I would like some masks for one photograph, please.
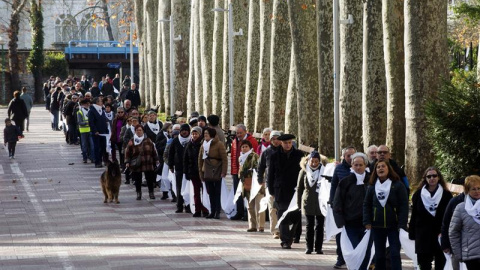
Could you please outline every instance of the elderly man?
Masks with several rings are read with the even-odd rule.
[[[125,110],[125,115],[127,116],[131,116],[132,105],[130,100],[126,99],[125,98],[123,105],[125,106],[123,106]]]
[[[281,146],[277,151],[272,154],[268,171],[268,175],[267,184],[269,193],[274,195],[275,204],[278,208],[278,216],[282,216],[284,212],[288,209],[290,203],[294,195],[297,184],[298,175],[301,169],[300,162],[303,156],[303,152],[293,147],[293,140],[296,136],[289,134],[285,134],[276,138],[281,142]],[[279,226],[281,243],[282,249],[291,249],[291,245],[298,225],[301,219],[300,211],[293,211],[295,212],[288,213]],[[289,227],[293,224],[292,228]]]
[[[141,104],[140,96],[139,92],[136,88],[136,84],[134,82],[131,86],[131,88],[127,94],[125,98],[131,101],[131,106],[135,108],[138,108]]]
[[[22,89],[22,93],[20,97],[24,102],[26,106],[27,110],[27,119],[26,117],[27,123],[26,121],[25,127],[26,131],[29,131],[29,126],[30,120],[29,116],[31,111],[31,109],[33,106],[33,100],[30,94],[27,93],[27,91],[26,87],[23,87]]]
[[[331,183],[330,195],[329,202],[333,203],[337,187],[340,180],[344,178],[350,174],[350,171],[352,159],[351,157],[356,151],[355,147],[350,146],[342,149],[342,156],[343,158],[342,163],[338,164],[335,168]],[[338,269],[344,267],[345,263],[341,249],[340,242],[340,234],[337,234],[336,237],[337,250],[336,248],[337,256],[337,261],[333,268]]]
[[[257,173],[258,171],[258,180],[259,184],[265,184],[268,177],[268,172],[271,162],[271,157],[280,147],[281,142],[277,139],[281,134],[281,132],[275,130],[270,133],[270,145],[267,149],[262,152],[258,166]],[[270,225],[270,231],[275,239],[279,239],[280,234],[277,228],[276,230],[277,218],[278,218],[277,214],[277,210],[274,204],[274,194],[270,194],[270,198],[268,202],[269,213]]]
[[[236,138],[232,141],[231,156],[231,173],[234,183],[234,189],[236,190],[238,186],[240,180],[238,176],[240,167],[239,163],[239,159],[241,151],[240,146],[241,141],[248,140],[252,144],[252,148],[255,149],[258,147],[258,143],[256,139],[252,135],[248,134],[246,126],[242,124],[238,124],[236,127]],[[237,209],[237,214],[230,219],[235,220],[243,219],[246,221],[246,215],[244,207],[244,201],[242,197],[239,197],[236,203]]]
[[[405,185],[407,191],[407,195],[411,194],[410,193],[409,182],[405,173],[403,169],[397,164],[395,160],[391,159],[391,155],[390,150],[386,145],[380,145],[377,149],[377,159],[373,161],[370,165],[370,171],[373,172],[374,166],[377,161],[383,161],[387,160]]]
[[[377,158],[377,148],[379,148],[375,145],[371,145],[367,148],[366,153],[368,157],[369,164],[372,164]]]
[[[106,118],[103,106],[103,101],[99,96],[93,99],[94,104],[90,108],[88,112],[88,119],[93,139],[94,149],[95,155],[95,168],[102,168],[102,157],[104,158],[106,154],[106,137],[101,135],[109,134],[108,127],[108,119]]]

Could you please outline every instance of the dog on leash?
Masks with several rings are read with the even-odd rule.
[[[115,201],[118,205],[119,201],[118,198],[121,181],[121,172],[120,167],[117,161],[112,162],[108,161],[105,171],[102,174],[100,179],[102,190],[104,194],[105,198],[104,199],[104,203],[111,202],[115,199]]]

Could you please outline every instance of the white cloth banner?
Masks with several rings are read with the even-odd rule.
[[[233,186],[229,193],[228,192],[225,179],[223,177],[222,181],[221,192],[221,205],[223,210],[228,218],[235,216],[237,212],[236,205],[233,201],[234,195],[234,190]]]
[[[265,190],[266,192],[266,196],[261,199],[260,202],[260,206],[259,213],[261,213],[265,211],[266,211],[267,207],[268,207],[268,203],[271,197],[270,193],[269,192],[267,187]]]
[[[278,220],[278,221],[275,228],[279,229],[279,226],[288,213],[292,212],[298,209],[297,198],[297,192],[296,190],[292,198],[288,208],[282,215]]]
[[[256,197],[259,192],[261,188],[261,186],[258,182],[258,177],[256,169],[254,169],[253,172],[252,178],[252,182],[251,186],[249,202],[251,202]]]
[[[167,164],[165,163],[164,162],[161,179],[160,190],[162,192],[168,192],[171,188],[171,183],[168,176],[169,176],[169,168]]]
[[[452,254],[450,253],[445,253],[444,251],[444,255],[446,259],[446,261],[445,265],[444,270],[453,270]],[[462,270],[467,270],[466,264],[463,262],[459,262],[459,269]],[[441,244],[441,236],[438,237],[439,244]]]
[[[205,208],[211,213],[211,207],[209,195],[207,191],[206,185],[205,182],[202,181],[203,186],[202,193],[202,203]]]
[[[410,240],[408,234],[404,229],[400,229],[400,234],[399,236],[402,249],[403,247],[404,252],[406,255],[408,257],[413,261],[414,269],[418,269],[418,265],[417,256],[415,252],[415,242],[414,240]]]
[[[336,235],[341,232],[341,228],[338,228],[335,222],[333,215],[333,211],[330,205],[328,205],[328,209],[325,221],[325,234],[326,238],[324,242],[327,242],[335,238]]]
[[[168,178],[171,184],[173,192],[175,193],[177,192],[176,189],[176,178],[175,173],[172,173],[169,169]],[[178,195],[177,193],[176,195]]]
[[[343,227],[341,231],[341,236],[340,238],[342,253],[348,269],[356,270],[359,269],[365,257],[368,248],[369,240],[371,236],[371,230],[367,230],[362,239],[360,243],[354,248],[347,234],[345,227]],[[374,249],[372,248],[370,259],[370,261],[374,254]]]
[[[318,193],[318,199],[319,205],[322,215],[326,217],[329,205],[328,204],[330,194],[331,184],[324,176],[320,181],[321,182],[320,189]]]
[[[240,180],[236,190],[235,194],[233,198],[233,203],[235,204],[236,202],[241,196],[243,192],[243,184]],[[233,185],[232,188],[233,190]]]
[[[190,205],[190,187],[189,183],[192,181],[188,181],[185,176],[185,174],[183,174],[182,183],[181,192],[180,192],[183,197],[185,205]],[[193,212],[194,209],[191,208],[192,212]]]

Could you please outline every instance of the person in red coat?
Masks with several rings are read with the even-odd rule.
[[[239,182],[239,176],[238,178],[239,171],[239,167],[240,145],[241,141],[248,140],[252,145],[253,150],[258,148],[258,142],[251,134],[247,133],[247,129],[245,125],[239,123],[236,127],[236,138],[233,140],[231,148],[231,173],[234,183],[234,189],[236,190],[238,186]],[[237,220],[242,219],[246,216],[244,206],[243,198],[240,197],[236,203],[237,210],[237,214],[230,219]]]

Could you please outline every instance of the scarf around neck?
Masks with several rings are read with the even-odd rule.
[[[435,216],[436,212],[437,209],[443,194],[443,189],[441,185],[438,185],[438,187],[433,196],[431,194],[429,190],[428,192],[427,186],[429,185],[425,185],[421,190],[421,198],[424,206],[427,211],[433,216]]]
[[[91,105],[93,106],[100,116],[101,114],[102,116],[103,111],[103,107],[96,104]]]
[[[357,180],[356,185],[364,185],[365,175],[366,177],[366,172],[365,170],[363,174],[360,174],[356,173],[352,168],[351,171],[354,175],[355,174]]]
[[[154,123],[150,123],[152,122],[148,121],[147,124],[149,128],[153,133],[157,135],[158,134],[160,130],[159,126],[159,122],[157,121]]]
[[[313,169],[309,164],[306,164],[306,174],[309,186],[312,187],[313,187],[320,177],[320,165],[316,168]]]
[[[376,196],[382,207],[385,207],[386,203],[388,199],[392,182],[390,179],[386,179],[383,184],[378,178],[375,184],[375,190]]]
[[[183,147],[185,147],[185,146],[191,139],[191,135],[189,135],[189,136],[185,138],[179,135],[178,137],[180,142]]]
[[[210,150],[211,143],[213,139],[211,139],[208,141],[204,140],[203,143],[203,154],[202,159],[204,159],[208,158],[209,148]]]
[[[106,111],[105,113],[105,117],[106,115],[107,119],[111,121],[112,119],[113,121],[113,112],[107,113]]]
[[[136,146],[142,143],[145,137],[145,135],[141,137],[138,137],[135,133],[134,136],[134,145]]]
[[[253,148],[251,148],[248,152],[244,153],[240,153],[239,160],[240,167],[242,167],[246,160],[249,155],[253,152]]]
[[[480,200],[476,200],[474,203],[473,200],[467,193],[465,200],[465,209],[468,214],[472,217],[477,224],[480,224]]]

